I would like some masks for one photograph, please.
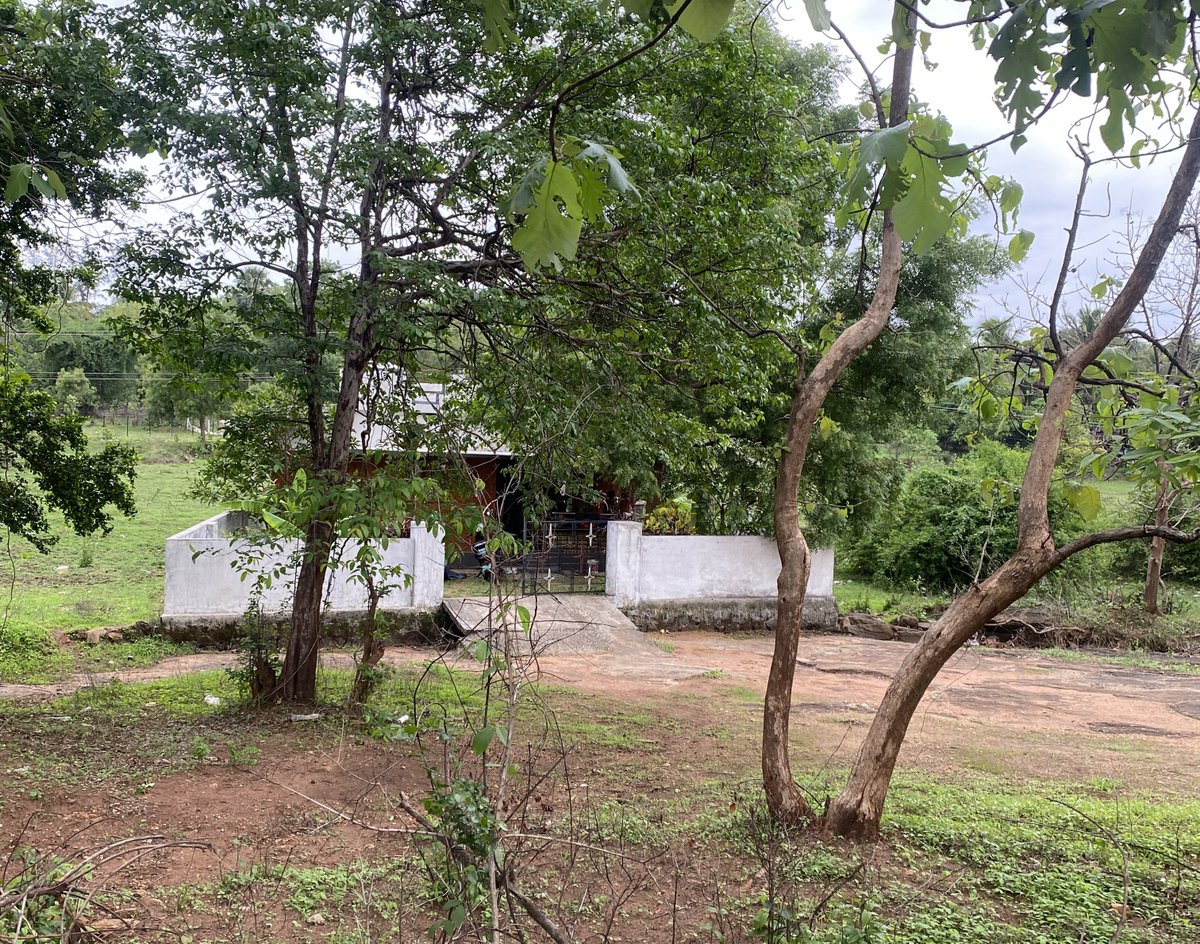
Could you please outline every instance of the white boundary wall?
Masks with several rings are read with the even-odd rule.
[[[612,521],[607,524],[606,593],[617,607],[631,607],[655,602],[759,598],[775,598],[781,564],[776,544],[772,539],[756,536],[644,536],[641,521]],[[811,598],[833,598],[834,550],[822,549],[814,551],[807,592]]]
[[[243,580],[241,570],[236,567],[240,552],[249,548],[252,542],[236,536],[252,520],[243,512],[224,512],[166,539],[164,622],[239,617],[249,607],[254,581],[253,575]],[[387,611],[436,608],[442,601],[445,556],[442,539],[421,525],[413,525],[410,538],[392,539],[383,553],[383,566],[401,568],[403,573],[412,577],[407,586],[397,587],[380,599],[380,609]],[[359,582],[349,580],[350,571],[339,567],[328,575],[327,596],[331,612],[355,612],[367,609],[366,588]],[[264,612],[277,613],[290,609],[295,568],[272,580],[272,586],[264,591],[261,602]],[[299,546],[297,541],[287,541],[279,549],[257,549],[254,570],[261,573],[286,566]],[[349,561],[357,550],[353,541],[346,547],[342,558]]]

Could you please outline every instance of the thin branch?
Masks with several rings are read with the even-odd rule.
[[[625,64],[648,51],[665,38],[689,7],[693,0],[685,0],[658,33],[644,43],[622,56],[571,83],[558,94],[552,104],[548,132],[549,145],[552,159],[558,160],[556,133],[557,122],[562,105],[579,89]]]
[[[1058,318],[1061,301],[1071,265],[1089,179],[1089,174],[1092,161],[1086,150],[1081,145],[1078,154],[1083,165],[1070,225],[1067,231],[1067,240],[1058,277],[1049,307],[1049,333],[1055,353],[1061,358],[1063,351],[1058,330]]]
[[[1094,546],[1134,539],[1160,537],[1172,542],[1182,544],[1192,543],[1200,539],[1200,530],[1186,531],[1170,526],[1139,525],[1126,526],[1084,535],[1056,549],[1053,558],[1053,566],[1056,567],[1073,555]]]

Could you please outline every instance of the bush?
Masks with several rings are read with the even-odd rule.
[[[696,533],[692,513],[692,503],[684,498],[676,498],[661,503],[646,516],[643,526],[644,533],[650,535],[687,535]]]
[[[1019,488],[1027,460],[1026,454],[993,442],[986,442],[975,446],[969,454],[948,464],[928,464],[913,471],[905,478],[894,506],[880,515],[857,544],[847,551],[850,568],[864,576],[888,578],[900,584],[940,590],[954,590],[990,573],[1016,550],[1016,514]],[[1059,540],[1079,531],[1083,522],[1070,510],[1059,488],[1054,488],[1050,500],[1050,520]]]
[[[86,415],[91,415],[97,406],[97,391],[82,368],[60,369],[56,379],[53,392],[56,401],[61,409]]]
[[[1200,584],[1200,541],[1182,544],[1168,542],[1163,562],[1163,580],[1192,584]],[[1132,580],[1143,581],[1146,575],[1149,544],[1148,540],[1123,541],[1113,549],[1113,571],[1119,577]],[[1148,524],[1152,518],[1151,510],[1154,502],[1154,487],[1143,487],[1136,491],[1131,506],[1137,510],[1130,513],[1130,520],[1120,523]],[[1193,527],[1186,521],[1194,521],[1200,508],[1196,507],[1193,499],[1186,504],[1174,508],[1171,516],[1176,519],[1185,518],[1184,528]]]

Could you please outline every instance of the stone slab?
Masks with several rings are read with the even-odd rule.
[[[527,596],[510,600],[507,614],[498,612],[496,601],[486,597],[469,597],[443,600],[443,609],[466,643],[483,638],[489,638],[493,645],[508,651],[580,655],[610,653],[651,655],[661,658],[663,653],[647,639],[634,623],[605,597],[597,594]],[[516,609],[524,606],[530,614],[530,630],[527,637]]]

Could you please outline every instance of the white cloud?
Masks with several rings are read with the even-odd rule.
[[[1038,286],[1048,296],[1057,277],[1082,167],[1068,143],[1074,138],[1088,139],[1090,106],[1083,99],[1071,97],[1049,113],[1028,135],[1028,143],[1014,154],[1007,142],[991,147],[988,166],[994,171],[1015,178],[1025,190],[1019,225],[1036,233],[1035,245],[1015,276],[978,293],[981,317],[1004,315],[1006,296],[1010,307],[1028,307],[1022,286]],[[1082,223],[1070,286],[1091,285],[1103,274],[1120,275],[1113,262],[1128,211],[1153,218],[1178,161],[1169,153],[1139,170],[1110,161],[1093,167],[1086,205],[1089,215]],[[958,140],[972,145],[1001,135],[1010,125],[993,103],[995,62],[973,47],[964,28],[935,31],[928,53],[937,66],[930,72],[918,65],[914,75],[914,94],[950,118]],[[890,76],[890,64],[877,48],[890,31],[891,3],[884,0],[831,0],[833,18],[885,86]],[[821,41],[837,45],[836,37],[814,33],[800,0],[785,1],[778,14],[780,29],[788,36],[806,43]],[[921,8],[932,18],[961,19],[964,4],[943,1]],[[859,73],[855,65],[845,90],[848,99],[855,96]],[[1091,134],[1093,158],[1108,157],[1095,132]]]

